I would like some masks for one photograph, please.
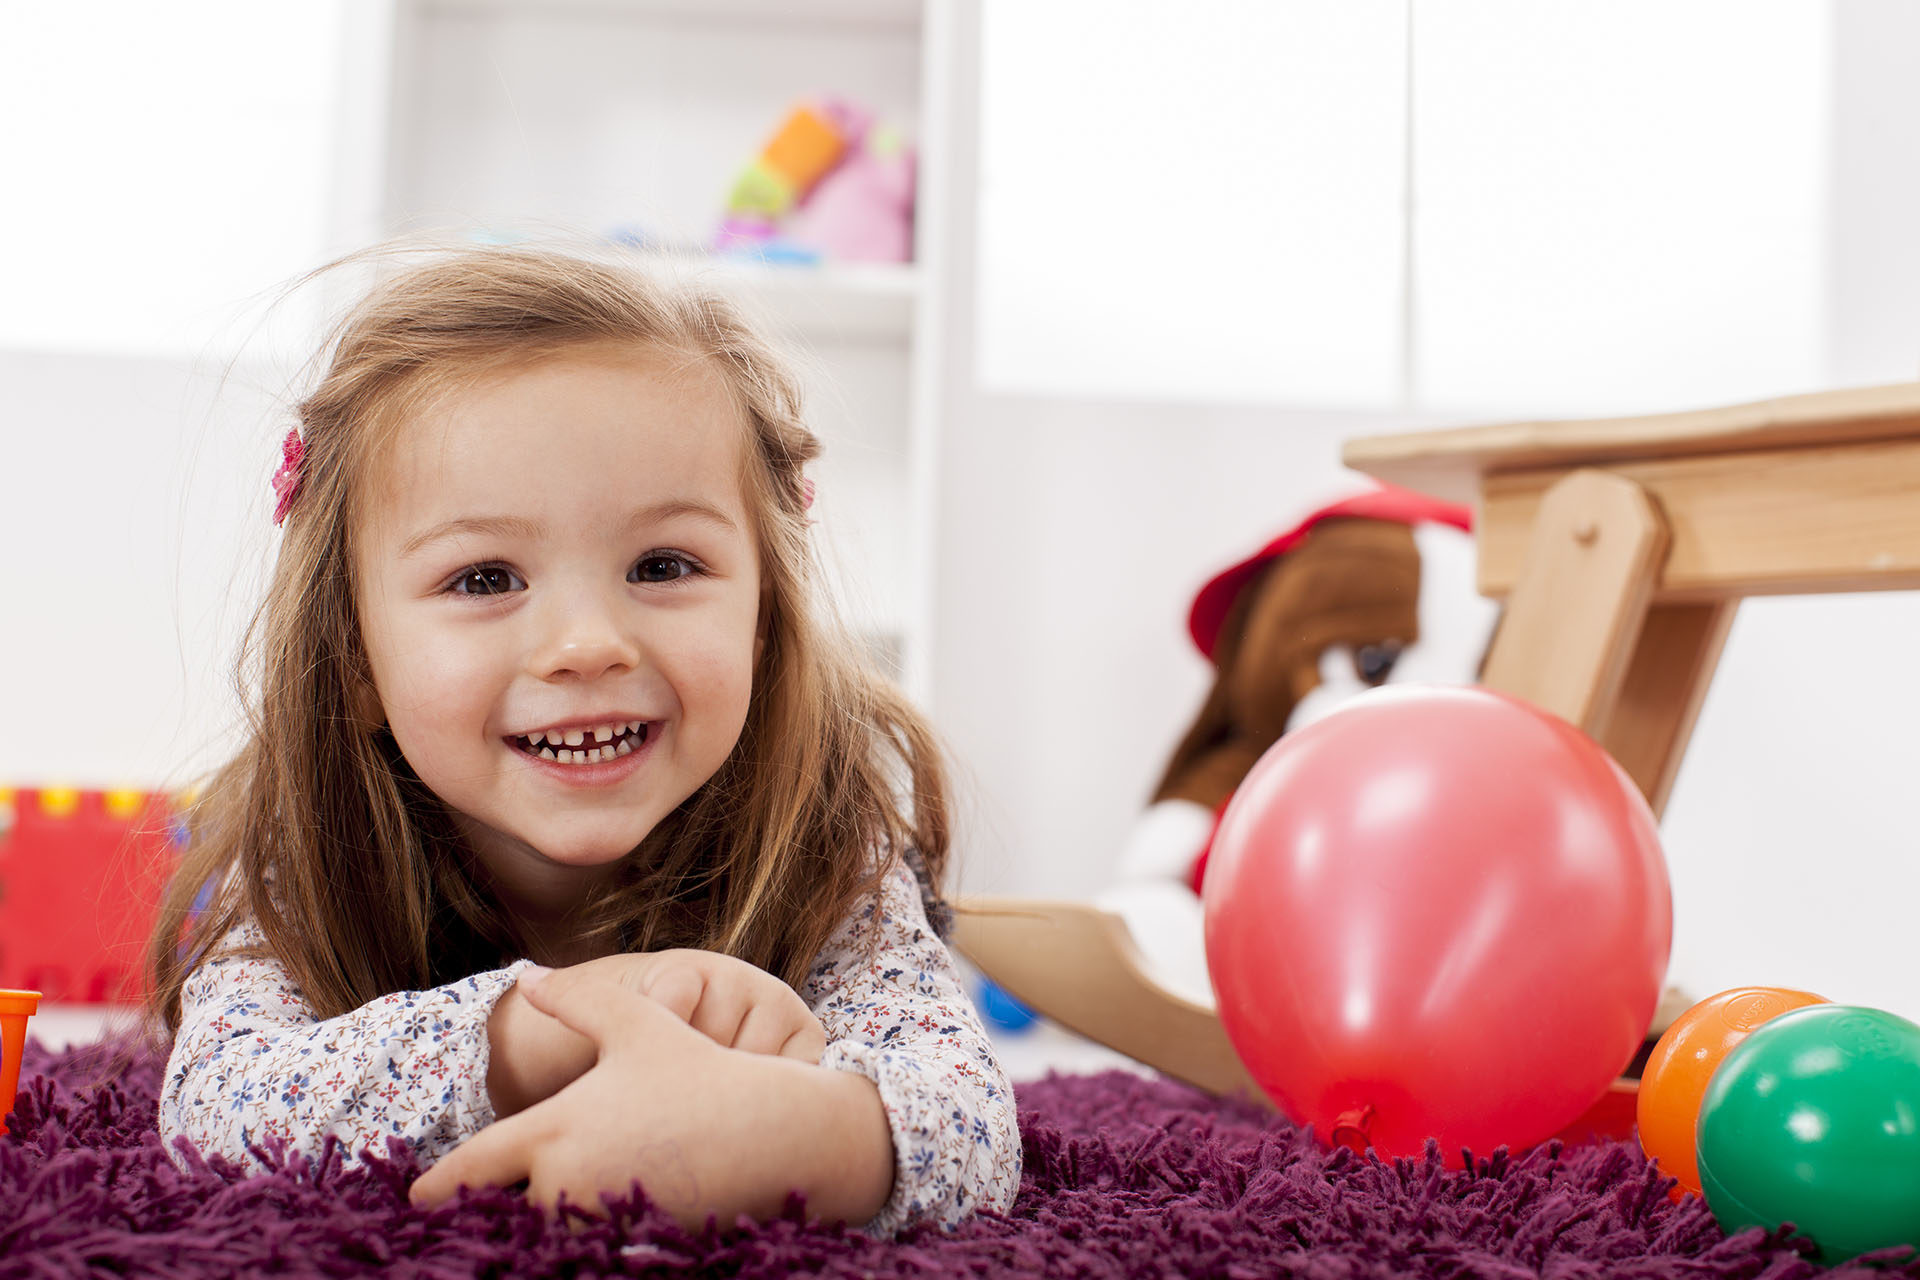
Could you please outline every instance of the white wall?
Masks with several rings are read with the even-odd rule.
[[[1269,407],[1027,398],[988,392],[975,379],[971,315],[954,323],[949,355],[955,373],[942,458],[936,714],[970,775],[963,883],[979,891],[1087,898],[1109,881],[1122,838],[1207,686],[1209,671],[1182,633],[1193,590],[1215,570],[1265,540],[1338,484],[1337,445],[1350,435],[1422,425],[1384,415],[1282,412]],[[1909,658],[1920,630],[1920,595],[1755,601],[1743,606],[1664,824],[1678,915],[1671,979],[1701,996],[1740,983],[1790,984],[1920,1017],[1909,917],[1920,892],[1920,666]],[[1920,378],[1920,79],[1920,10],[1893,0],[1842,0],[1832,29],[1834,100],[1826,329],[1832,382],[1856,383]],[[956,276],[967,279],[973,247],[967,139],[961,138],[953,208]]]
[[[0,536],[11,578],[0,617],[0,785],[63,784],[152,788],[180,784],[231,752],[237,702],[230,696],[233,656],[265,559],[271,500],[264,483],[272,468],[270,425],[276,413],[275,378],[252,368],[171,358],[0,351]]]
[[[1416,7],[1397,0],[1190,0],[1176,10],[1149,0],[986,0],[982,22],[976,338],[982,388],[1014,394],[1373,410],[1410,403],[1475,415],[1556,416],[1645,412],[1815,389],[1827,380],[1826,247],[1837,5],[1796,0],[1613,0],[1450,0]],[[1076,50],[1072,77],[1058,73],[1064,48]]]
[[[976,351],[981,383],[997,391],[1111,399],[1281,403],[1374,408],[1397,400],[1401,378],[1408,22],[1404,0],[1280,3],[1263,0],[988,0],[982,6],[979,170],[970,188],[978,220]],[[1072,75],[1061,75],[1062,51],[1072,50]]]
[[[84,0],[64,5],[12,4],[0,10],[0,120],[7,121],[6,200],[0,214],[7,252],[0,266],[0,347],[46,350],[137,350],[197,356],[213,335],[236,338],[240,311],[287,276],[316,265],[328,216],[337,50],[344,0],[264,5],[242,0],[157,5],[138,0]]]
[[[1838,1000],[1874,1004],[1920,1019],[1920,961],[1909,916],[1920,889],[1920,668],[1907,658],[1920,634],[1920,593],[1749,601],[1743,604],[1663,824],[1677,903],[1673,975],[1701,994],[1744,983],[1800,986]],[[1827,318],[1830,381],[1840,385],[1920,379],[1920,7],[1897,0],[1845,0],[1834,7]]]
[[[155,787],[188,779],[230,751],[236,704],[228,694],[234,650],[269,542],[267,479],[289,419],[277,402],[289,384],[284,354],[306,345],[319,308],[313,291],[286,296],[279,286],[328,256],[343,0],[265,6],[237,0],[154,6],[133,0],[90,0],[74,5],[11,5],[0,11],[0,118],[8,122],[6,197],[0,215],[0,541],[12,579],[0,602],[0,786],[47,784]]]

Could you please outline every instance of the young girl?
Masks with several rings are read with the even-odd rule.
[[[804,466],[818,452],[790,373],[722,298],[563,253],[480,249],[405,268],[344,320],[275,479],[285,540],[248,646],[258,668],[249,742],[207,787],[151,948],[156,1011],[176,1037],[159,1110],[163,1136],[239,1160],[269,1137],[311,1154],[335,1135],[353,1156],[397,1139],[431,1167],[413,1186],[416,1204],[526,1178],[532,1197],[592,1206],[634,1184],[685,1221],[777,1214],[797,1190],[813,1212],[883,1233],[1010,1206],[1021,1171],[1013,1094],[927,915],[948,847],[942,773],[920,717],[815,615]]]

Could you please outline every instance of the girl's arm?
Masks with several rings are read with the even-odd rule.
[[[914,1221],[933,1220],[950,1226],[979,1209],[1006,1211],[1018,1190],[1022,1157],[1013,1091],[961,982],[950,953],[927,922],[917,880],[906,866],[897,864],[887,877],[880,900],[851,919],[820,956],[802,993],[827,1031],[829,1044],[820,1065],[863,1075],[877,1088],[892,1138],[894,1164],[893,1191],[868,1230],[887,1235]]]
[[[520,997],[595,1041],[599,1063],[573,1086],[478,1135],[421,1177],[411,1192],[416,1204],[439,1204],[460,1186],[505,1185],[527,1178],[532,1198],[593,1206],[598,1194],[624,1194],[638,1178],[654,1201],[696,1228],[710,1215],[773,1217],[791,1190],[805,1194],[809,1211],[887,1236],[918,1220],[954,1224],[979,1209],[1008,1209],[1020,1180],[1021,1156],[1012,1092],[958,980],[950,955],[929,926],[913,873],[899,866],[886,879],[879,902],[850,920],[821,955],[803,992],[830,1039],[819,1065],[775,1054],[730,1052],[628,982],[631,956],[591,962],[551,973]]]
[[[547,1100],[488,1128],[421,1175],[409,1193],[415,1205],[439,1205],[463,1186],[505,1186],[525,1179],[529,1198],[550,1208],[560,1200],[591,1210],[603,1196],[624,1197],[638,1180],[653,1203],[698,1232],[712,1215],[727,1223],[744,1214],[763,1220],[778,1217],[792,1192],[804,1194],[808,1212],[834,1221],[869,1222],[887,1201],[894,1176],[893,1142],[880,1094],[867,1078],[792,1057],[728,1049],[625,980],[619,969],[592,962],[521,979],[529,1001],[597,1044],[597,1064],[578,1081]]]
[[[162,1138],[188,1137],[203,1152],[246,1162],[250,1148],[276,1137],[295,1151],[317,1156],[327,1135],[339,1136],[351,1163],[367,1147],[384,1156],[388,1139],[398,1139],[428,1164],[493,1121],[496,1112],[487,1086],[492,1058],[488,1025],[498,1000],[513,986],[525,962],[426,991],[393,993],[336,1018],[316,1019],[299,989],[275,960],[229,954],[236,947],[260,946],[265,939],[250,921],[235,929],[183,985],[180,1024],[158,1106]]]

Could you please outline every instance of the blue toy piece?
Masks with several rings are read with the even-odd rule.
[[[993,1028],[1016,1033],[1028,1030],[1038,1021],[1038,1016],[989,979],[980,977],[978,1004],[983,1017]]]

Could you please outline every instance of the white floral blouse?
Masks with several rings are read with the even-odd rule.
[[[202,1151],[246,1163],[250,1146],[276,1136],[297,1151],[317,1155],[327,1134],[338,1135],[352,1159],[397,1137],[428,1165],[492,1122],[487,1025],[494,1003],[514,984],[526,960],[427,991],[393,993],[336,1018],[318,1020],[278,962],[227,954],[233,947],[262,944],[262,933],[251,921],[238,927],[184,984],[180,1025],[159,1103],[159,1125],[166,1142],[185,1135]],[[892,1196],[866,1230],[883,1236],[924,1220],[951,1226],[979,1209],[1006,1211],[1018,1190],[1022,1159],[1013,1092],[960,982],[951,955],[928,921],[917,877],[897,863],[880,897],[848,920],[817,959],[800,994],[826,1029],[828,1045],[821,1065],[864,1075],[878,1086],[892,1133],[896,1164]],[[881,939],[869,963],[869,936],[877,929]]]

